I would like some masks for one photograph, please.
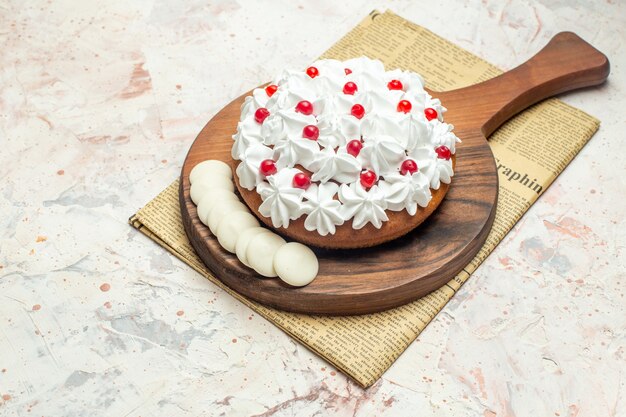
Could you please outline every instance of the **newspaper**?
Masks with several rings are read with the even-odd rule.
[[[437,291],[404,306],[376,314],[344,317],[323,317],[289,313],[262,306],[232,291],[213,276],[196,255],[185,234],[181,220],[178,198],[178,180],[172,184],[130,219],[132,225],[180,258],[217,285],[295,338],[363,386],[368,387],[380,377],[419,334],[503,238],[525,212],[580,150],[599,127],[598,120],[556,99],[551,99],[534,106],[506,123],[489,138],[497,162],[500,182],[498,205],[495,222],[486,242],[474,259],[453,279]],[[326,53],[322,57],[342,59],[364,55],[382,60],[388,68],[401,68],[421,73],[432,90],[446,90],[473,84],[501,74],[499,69],[427,30],[389,12],[381,13],[374,11]]]

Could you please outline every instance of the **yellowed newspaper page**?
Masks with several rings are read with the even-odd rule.
[[[217,285],[235,297],[297,339],[365,387],[376,381],[414,339],[419,332],[427,325],[453,294],[451,288],[445,287],[416,302],[385,312],[371,315],[347,317],[323,317],[289,313],[265,307],[236,293],[216,279],[196,255],[184,231],[178,200],[178,190],[179,182],[175,181],[129,220],[132,225],[180,258]]]
[[[131,224],[172,252],[219,286],[297,339],[365,387],[374,383],[408,346],[443,307],[454,293],[501,240],[515,223],[584,145],[598,128],[599,122],[590,116],[557,100],[548,100],[517,116],[497,131],[490,139],[499,166],[500,192],[495,223],[486,243],[474,260],[456,277],[437,291],[404,306],[377,314],[348,317],[324,317],[293,314],[264,307],[243,297],[227,288],[206,269],[194,252],[183,230],[178,199],[178,180],[172,184],[131,218]],[[382,60],[390,68],[398,67],[419,72],[426,78],[429,87],[438,91],[472,84],[498,75],[501,71],[477,57],[426,30],[392,13],[372,12],[366,19],[324,54],[324,57],[342,59],[363,55]]]

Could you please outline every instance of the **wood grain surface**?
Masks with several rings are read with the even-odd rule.
[[[243,95],[225,107],[202,130],[190,148],[181,172],[180,191],[181,214],[186,232],[197,254],[219,279],[238,292],[261,303],[288,311],[317,314],[349,315],[377,312],[410,302],[444,285],[469,263],[484,243],[494,219],[498,192],[498,178],[495,162],[486,138],[508,119],[529,106],[554,95],[570,90],[602,83],[609,74],[609,62],[605,56],[573,33],[565,32],[557,35],[536,55],[521,66],[485,82],[453,91],[432,93],[449,109],[444,119],[455,126],[455,133],[464,142],[457,147],[455,177],[444,200],[424,223],[406,235],[382,245],[356,250],[314,249],[320,262],[319,276],[307,287],[293,288],[278,279],[264,279],[238,261],[235,256],[222,249],[207,227],[201,223],[190,197],[189,173],[196,164],[208,159],[218,159],[233,165],[230,153]]]

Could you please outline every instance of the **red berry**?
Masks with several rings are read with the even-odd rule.
[[[348,68],[345,68],[344,70],[346,75],[348,75],[352,73],[352,70]]]
[[[256,122],[260,124],[270,115],[270,112],[265,108],[260,108],[255,111],[255,113],[254,117]]]
[[[425,116],[428,121],[430,121],[437,118],[438,116],[438,114],[436,110],[432,108],[426,108],[424,111]]]
[[[400,168],[400,172],[402,175],[406,175],[407,173],[412,174],[418,171],[418,167],[415,161],[411,159],[407,159],[402,163]]]
[[[270,97],[277,91],[278,87],[278,86],[271,84],[273,85],[267,85],[269,86],[265,87],[266,94]]]
[[[265,176],[269,176],[274,174],[277,172],[277,168],[274,161],[270,159],[266,159],[261,162],[260,167],[260,172]]]
[[[317,140],[319,137],[319,130],[317,126],[312,125],[308,125],[303,128],[302,134],[303,138],[309,139],[312,140]]]
[[[391,80],[387,85],[387,86],[389,90],[401,90],[403,89],[403,85],[401,82],[401,81],[394,79],[395,80]]]
[[[343,92],[344,94],[353,95],[357,92],[358,89],[357,85],[353,82],[348,82],[344,85],[343,90]]]
[[[309,176],[307,174],[303,173],[298,173],[294,175],[292,182],[293,187],[303,189],[307,189],[311,184],[311,180]]]
[[[406,113],[410,112],[412,108],[412,104],[408,101],[406,100],[402,100],[398,103],[397,107],[397,111]]]
[[[351,115],[352,115],[358,119],[360,119],[365,115],[365,111],[364,107],[360,104],[356,104],[352,106],[351,111]]]
[[[308,67],[306,71],[307,75],[313,78],[317,77],[319,74],[319,72],[317,68],[312,66],[310,67]]]
[[[440,159],[450,160],[451,156],[451,152],[449,148],[447,146],[441,145],[435,149],[435,151]]]
[[[362,186],[366,189],[370,189],[375,183],[377,180],[377,176],[373,171],[369,170],[365,171],[360,174],[360,182]]]
[[[298,102],[295,108],[295,111],[301,113],[305,115],[311,115],[313,112],[313,106],[310,101],[305,100]]]
[[[363,146],[363,145],[360,140],[356,139],[348,142],[346,146],[347,153],[355,157],[357,157],[361,150]]]

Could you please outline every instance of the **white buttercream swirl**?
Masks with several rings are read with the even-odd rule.
[[[250,118],[250,116],[254,116],[255,111],[262,106],[263,108],[267,101],[260,100],[264,103],[262,105],[259,99],[263,93],[256,91],[261,89],[255,89],[253,92],[253,96],[248,96],[244,99],[244,103],[242,104],[241,109],[240,121],[244,121]],[[266,93],[265,92],[265,96],[268,97]]]
[[[319,181],[324,184],[330,180],[334,180],[340,183],[351,183],[357,181],[361,172],[362,167],[360,162],[353,156],[347,153],[345,148],[341,148],[336,152],[331,148],[328,147],[323,149],[315,155],[310,167],[314,173],[311,177],[312,181]]]
[[[359,155],[359,159],[363,161],[363,166],[371,169],[380,176],[384,176],[389,173],[396,171],[399,163],[406,158],[405,149],[396,139],[390,136],[381,135],[366,138],[362,149]]]
[[[383,221],[389,221],[386,213],[387,203],[384,192],[375,184],[368,192],[363,188],[360,183],[356,182],[349,185],[345,184],[341,185],[339,192],[339,198],[342,203],[341,212],[345,220],[353,219],[352,225],[354,229],[360,229],[369,223],[379,229],[382,225]]]
[[[430,142],[435,148],[441,145],[448,147],[453,155],[456,151],[456,144],[460,143],[460,139],[452,132],[453,128],[454,128],[452,124],[442,123],[437,121],[433,121],[429,123],[431,127],[428,138]]]
[[[323,184],[313,184],[308,188],[304,194],[305,201],[303,205],[303,211],[307,216],[304,223],[305,228],[310,231],[317,231],[320,235],[325,236],[329,234],[334,234],[337,226],[344,224],[344,219],[340,211],[341,203],[334,198],[339,188],[338,184],[331,182]]]
[[[380,185],[385,193],[388,205],[388,209],[395,211],[400,211],[404,209],[411,215],[415,215],[417,211],[417,206],[426,207],[429,203],[432,197],[430,190],[430,182],[427,176],[419,171],[409,175],[403,175],[398,173],[387,175]]]
[[[365,57],[358,57],[344,62],[344,68],[350,69],[351,73],[347,75],[346,80],[354,82],[359,86],[360,91],[371,90],[382,90],[386,89],[387,80],[384,66],[382,62],[378,60],[372,60]]]
[[[320,98],[313,103],[317,121],[317,125],[320,130],[320,135],[319,142],[321,146],[334,148],[338,146],[343,146],[350,140],[359,138],[361,134],[360,129],[361,121],[350,114],[351,107],[358,102],[354,101],[354,96],[343,94],[339,95],[327,95]]]
[[[410,134],[411,116],[398,112],[393,113],[383,114],[369,114],[365,116],[361,125],[361,133],[365,138],[374,137],[382,135],[393,137],[396,141],[406,149],[407,148],[408,140]]]
[[[263,141],[263,137],[261,133],[261,126],[253,119],[249,118],[238,123],[238,129],[237,134],[233,135],[234,143],[231,150],[232,159],[239,160],[241,155],[245,152],[246,149],[254,144],[261,144]]]
[[[278,163],[285,166],[294,167],[297,163],[308,169],[312,165],[315,156],[319,155],[319,151],[320,149],[316,142],[308,139],[290,137],[285,140],[278,143],[274,148],[275,151],[278,156]]]
[[[257,185],[257,191],[260,195],[263,201],[258,210],[263,216],[271,218],[273,224],[275,228],[283,227],[288,228],[290,220],[298,219],[302,213],[302,198],[305,190],[292,187],[293,176],[302,171],[292,168],[285,168],[273,175],[267,177],[268,182],[262,182]]]
[[[241,161],[236,169],[236,173],[239,179],[241,186],[249,190],[254,189],[257,185],[263,181],[263,176],[260,171],[260,165],[263,160],[272,159],[274,151],[270,148],[259,143],[249,146],[240,156]]]
[[[280,110],[275,113],[270,115],[264,122],[261,128],[261,133],[265,145],[275,145],[288,138],[302,138],[302,130],[306,125],[316,125],[316,118],[311,115],[305,115],[290,109],[288,110]]]
[[[441,182],[449,184],[453,175],[452,162],[449,160],[438,158],[437,153],[430,147],[421,147],[423,148],[418,148],[409,153],[409,157],[411,157],[416,161],[418,168],[429,180],[431,189],[439,190]]]
[[[451,161],[438,158],[435,148],[444,145],[454,154],[459,141],[452,131],[453,127],[442,120],[446,109],[424,89],[424,81],[418,74],[397,69],[387,72],[380,61],[360,57],[345,61],[321,60],[312,64],[320,74],[312,79],[305,71],[284,70],[272,83],[278,88],[270,98],[264,88],[255,89],[244,101],[231,153],[234,159],[241,159],[237,172],[242,188],[257,189],[263,200],[261,214],[271,218],[275,227],[287,227],[289,222],[305,214],[305,228],[323,235],[334,233],[337,226],[351,219],[353,228],[360,228],[370,223],[379,228],[387,218],[384,210],[407,210],[412,216],[431,199],[431,189],[438,189],[442,183],[449,183],[453,174]],[[301,166],[310,172],[312,183],[306,192],[292,186],[293,177]],[[374,170],[379,182],[366,192],[358,180],[363,169]],[[258,167],[263,159],[275,159],[278,172],[266,178],[260,174]],[[408,158],[415,160],[419,169],[415,174],[400,175],[401,163]],[[347,152],[346,147],[351,140],[360,140],[364,145],[356,158]],[[317,139],[303,138],[303,130],[309,124],[320,129]],[[295,109],[303,99],[312,103],[313,114],[305,115]],[[255,121],[255,112],[263,106],[271,113],[261,124]],[[364,107],[365,115],[360,119],[350,113],[356,103]],[[398,111],[399,100],[409,100],[412,108],[406,113]],[[437,113],[437,118],[428,122],[423,111],[432,107]],[[353,95],[342,92],[347,82],[355,83],[357,88]],[[402,90],[390,90],[387,83],[398,79],[402,84]]]

